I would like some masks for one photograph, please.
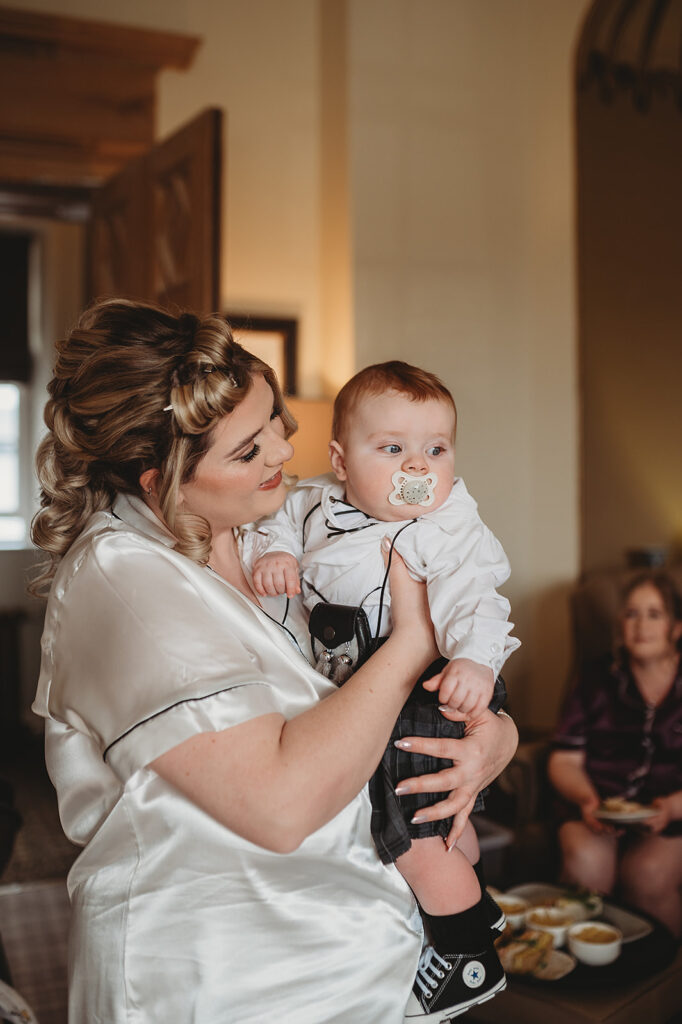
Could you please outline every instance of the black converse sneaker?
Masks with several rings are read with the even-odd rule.
[[[488,1000],[506,988],[506,977],[493,946],[475,954],[438,954],[432,946],[427,946],[422,952],[412,993],[405,1014],[405,1022],[429,1021],[433,1024],[444,1024],[473,1007]]]
[[[501,936],[504,931],[506,923],[506,917],[504,912],[486,889],[482,889],[483,908],[490,930],[493,934],[494,938]]]

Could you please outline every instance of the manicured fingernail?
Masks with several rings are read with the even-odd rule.
[[[439,704],[438,709],[441,713],[450,709],[448,705],[440,705]]]
[[[381,544],[382,549],[387,552],[390,550],[390,541],[388,537],[383,537]]]
[[[454,840],[447,848],[447,852],[452,852],[453,849],[457,848],[457,840]]]
[[[394,791],[396,795],[400,796],[411,792],[411,788],[409,785],[399,784]]]
[[[406,740],[399,739],[399,740],[394,741],[394,746],[400,749],[405,750],[410,750],[412,747],[412,743]]]
[[[421,815],[416,815],[412,817],[411,822],[413,824],[417,824],[421,823],[425,820],[423,816]]]

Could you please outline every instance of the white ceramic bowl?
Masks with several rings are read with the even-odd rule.
[[[567,936],[568,948],[579,961],[592,966],[601,966],[613,962],[620,955],[622,943],[622,933],[612,925],[601,921],[588,921],[574,924],[568,930]]]
[[[514,895],[502,893],[494,896],[494,898],[500,908],[505,914],[509,926],[515,931],[524,927],[526,913],[530,905],[526,900]]]
[[[574,924],[574,920],[566,910],[554,907],[539,907],[535,906],[526,913],[526,924],[528,928],[546,931],[552,935],[554,949],[564,945],[568,928]]]

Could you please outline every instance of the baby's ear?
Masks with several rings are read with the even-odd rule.
[[[343,449],[337,440],[332,440],[329,444],[329,456],[332,467],[339,481],[345,481],[347,478]]]

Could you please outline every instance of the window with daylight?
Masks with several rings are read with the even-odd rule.
[[[21,409],[21,390],[18,384],[0,382],[0,546],[14,546],[23,542],[26,535],[26,520],[22,512],[21,490],[20,431]]]
[[[27,520],[25,456],[27,446],[26,427],[26,415],[29,387],[32,375],[32,362],[29,343],[29,262],[32,237],[27,231],[3,230],[0,234],[0,301],[3,311],[3,328],[0,338],[0,547],[14,547],[23,545],[26,539]]]

